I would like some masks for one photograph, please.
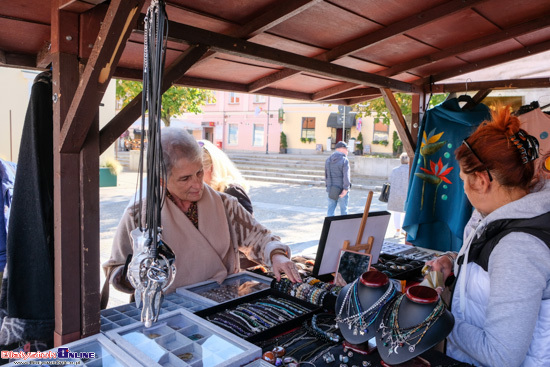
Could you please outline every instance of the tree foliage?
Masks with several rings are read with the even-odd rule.
[[[175,116],[185,112],[202,113],[201,106],[204,105],[209,97],[213,97],[212,91],[178,86],[172,86],[162,95],[162,103],[161,118],[166,126],[170,126],[170,119]],[[118,79],[116,85],[116,98],[122,102],[122,106],[125,106],[143,90],[142,83],[137,81],[122,80]]]
[[[374,122],[377,123],[381,122],[387,125],[389,125],[391,118],[390,112],[386,106],[384,98],[382,97],[376,99],[370,100],[361,105],[357,105],[353,108],[357,111],[361,112],[363,116],[374,116]],[[412,95],[403,93],[395,93],[394,95],[397,103],[399,106],[406,120],[409,122],[412,114]],[[445,100],[446,96],[445,94],[440,94],[436,95],[433,95],[430,101],[428,108],[431,108]]]

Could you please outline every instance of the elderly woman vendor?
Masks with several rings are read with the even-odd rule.
[[[168,292],[174,291],[176,288],[207,280],[223,281],[228,275],[239,271],[239,249],[252,260],[272,267],[275,277],[279,280],[282,272],[286,274],[292,282],[301,281],[298,271],[290,259],[290,248],[285,245],[265,227],[256,221],[239,203],[235,197],[215,191],[203,182],[202,150],[194,138],[182,129],[172,128],[164,128],[162,134],[163,156],[167,172],[166,199],[161,211],[162,237],[175,253],[177,271],[175,280]],[[134,292],[132,287],[122,276],[122,271],[128,255],[132,253],[132,244],[130,232],[137,227],[137,206],[132,205],[127,208],[118,226],[114,240],[110,259],[103,266],[110,281],[116,289],[129,293]]]

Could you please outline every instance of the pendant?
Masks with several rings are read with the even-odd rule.
[[[354,328],[353,332],[353,336],[354,334],[356,336],[358,333],[358,329],[356,328]]]
[[[360,330],[360,335],[364,335],[366,331],[367,332],[369,331],[365,329],[366,330]]]
[[[410,353],[414,353],[415,349],[415,345],[410,345],[408,349]]]

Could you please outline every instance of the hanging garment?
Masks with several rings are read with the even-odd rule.
[[[539,108],[533,110],[517,117],[521,120],[521,128],[523,129],[538,140],[539,144],[540,155],[550,152],[550,116],[547,115]]]
[[[418,144],[412,166],[405,209],[406,213],[403,226],[408,235],[407,240],[417,246],[443,251],[458,251],[462,245],[463,231],[465,225],[468,221],[472,212],[472,207],[464,192],[463,184],[459,177],[460,169],[454,155],[455,150],[461,145],[463,139],[467,138],[477,127],[481,122],[490,118],[489,108],[481,103],[470,110],[462,110],[456,98],[446,101],[426,112],[419,133]]]
[[[0,273],[2,273],[6,264],[6,246],[8,226],[12,199],[13,195],[13,187],[15,179],[16,169],[16,163],[11,162],[0,159],[0,180],[1,184],[0,203],[0,209],[1,207],[4,215],[0,215]]]
[[[3,289],[1,305],[7,315],[3,318],[0,333],[0,344],[5,345],[28,340],[49,340],[53,338],[54,325],[53,222],[53,120],[51,72],[43,72],[35,78],[26,114],[22,135],[10,217],[7,245],[7,279],[2,283],[7,283],[7,291]]]

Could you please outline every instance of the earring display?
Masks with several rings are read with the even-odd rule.
[[[129,325],[107,332],[107,336],[123,349],[146,366],[228,366],[243,365],[261,357],[261,349],[254,345],[210,323],[195,315],[184,310],[179,310],[159,316],[158,322],[152,327],[147,328],[140,324]]]
[[[358,345],[366,342],[370,339],[375,336],[376,326],[374,325],[385,305],[393,299],[397,292],[392,282],[383,273],[376,271],[369,271],[364,273],[358,278],[344,288],[337,300],[336,305],[336,324],[340,329],[344,337],[349,343]]]
[[[433,289],[422,286],[412,286],[403,294],[393,299],[384,310],[378,326],[376,342],[381,359],[390,364],[399,364],[412,359],[444,339],[450,332],[454,324],[454,318],[438,295]]]
[[[100,331],[104,332],[123,326],[129,325],[141,321],[141,310],[137,308],[135,302],[112,308],[102,310],[100,320],[101,324]],[[160,314],[164,314],[168,312],[180,309],[184,309],[193,312],[205,309],[211,306],[209,303],[204,302],[175,293],[171,293],[164,296],[161,307]]]

